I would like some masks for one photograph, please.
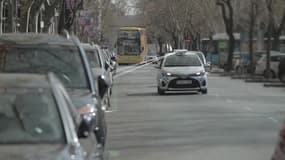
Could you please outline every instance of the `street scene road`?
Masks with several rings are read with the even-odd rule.
[[[108,128],[108,134],[106,152],[108,160],[157,160],[161,159],[166,160],[192,160],[205,160],[207,159],[218,160],[222,159],[267,160],[272,156],[277,139],[278,132],[285,117],[284,114],[285,110],[284,106],[285,102],[284,88],[264,88],[263,85],[255,83],[246,83],[240,80],[233,80],[227,77],[223,77],[213,74],[209,74],[209,93],[205,95],[195,93],[172,93],[161,96],[157,94],[156,83],[156,69],[151,65],[128,73],[121,76],[115,77],[112,100],[113,111],[107,114]],[[118,70],[129,70],[130,67],[122,66]]]

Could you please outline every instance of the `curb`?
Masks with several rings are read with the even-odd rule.
[[[271,88],[275,87],[279,87],[277,88],[284,87],[285,89],[285,84],[281,83],[276,84],[278,83],[266,83],[265,82],[264,87],[273,87]]]

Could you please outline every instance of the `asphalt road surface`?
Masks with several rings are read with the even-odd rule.
[[[279,88],[265,88],[260,84],[249,84],[239,80],[232,80],[227,77],[221,77],[214,75],[209,75],[209,95],[203,95],[194,93],[180,94],[171,94],[163,96],[159,96],[156,91],[156,70],[151,66],[147,66],[116,78],[112,98],[113,112],[107,114],[108,122],[108,139],[106,153],[107,155],[106,160],[229,160],[269,160],[273,152],[279,129],[285,117],[285,89]],[[121,72],[125,68],[120,68]]]

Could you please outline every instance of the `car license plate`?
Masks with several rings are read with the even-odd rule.
[[[178,85],[181,85],[192,84],[192,81],[190,80],[179,80],[175,83]]]

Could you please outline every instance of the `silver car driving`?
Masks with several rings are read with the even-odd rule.
[[[207,74],[204,67],[203,63],[197,54],[190,52],[175,52],[173,53],[166,54],[159,67],[157,78],[157,86],[158,94],[162,95],[167,91],[197,91],[203,94],[208,94],[207,83]]]

